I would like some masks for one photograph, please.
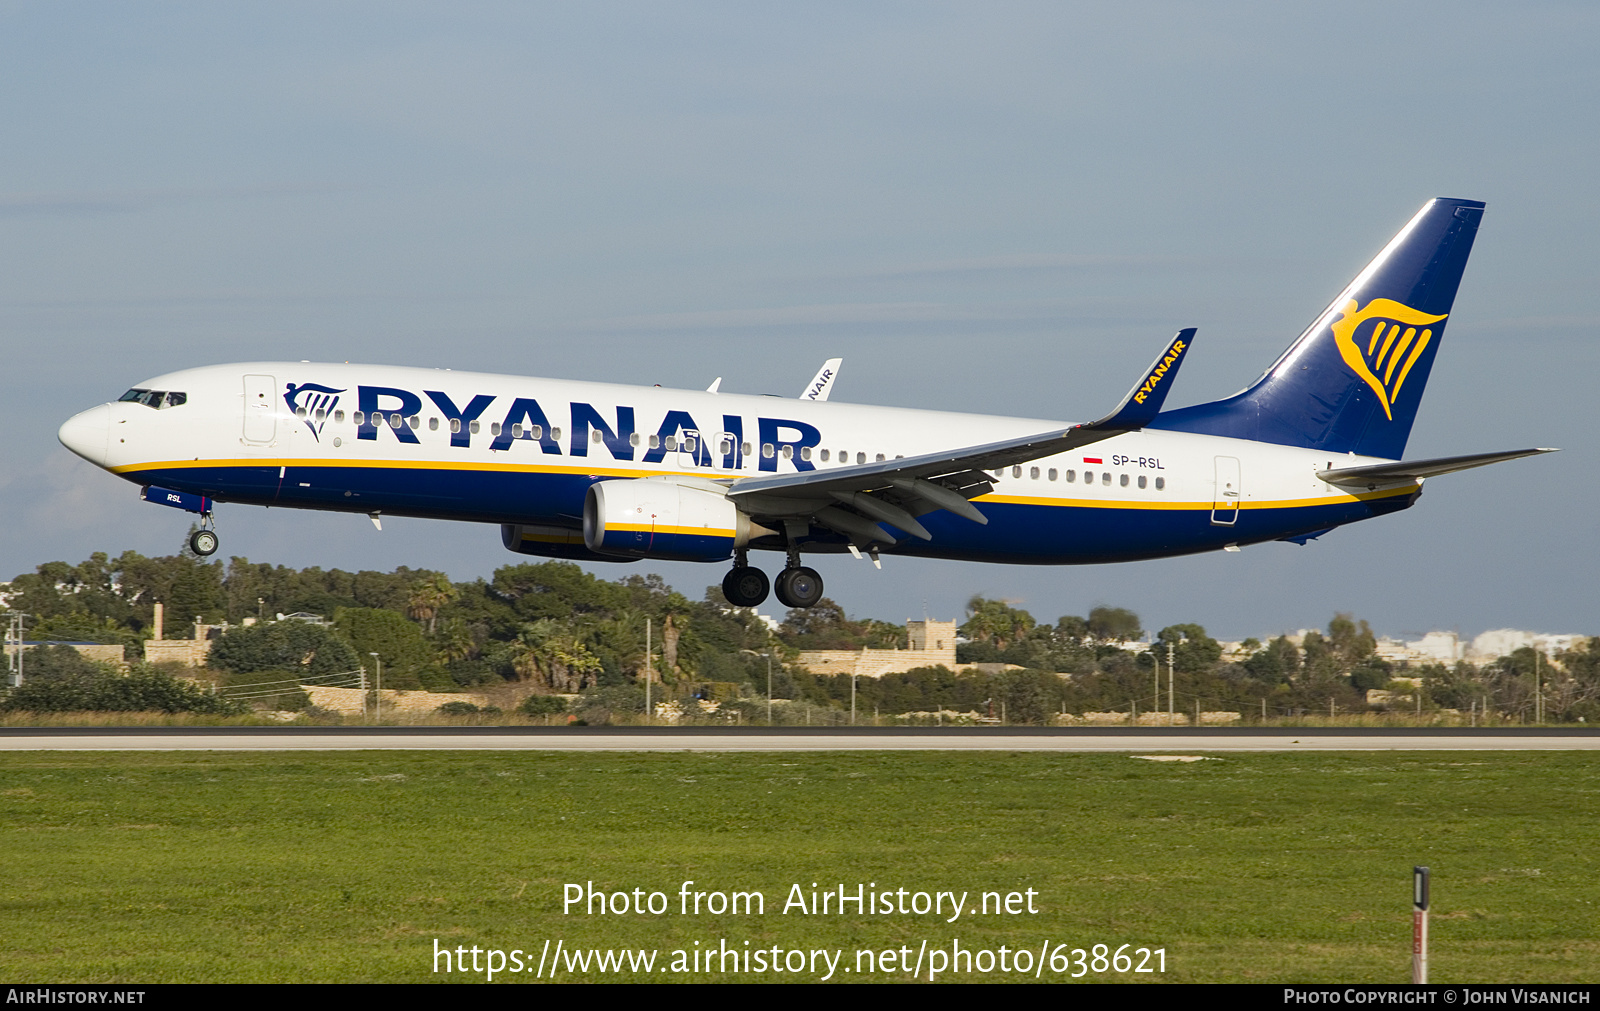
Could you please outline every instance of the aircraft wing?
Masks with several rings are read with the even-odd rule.
[[[1328,483],[1357,485],[1405,480],[1417,480],[1524,457],[1558,451],[1551,448],[1531,448],[1522,450],[1410,461],[1404,461],[1346,468],[1336,468],[1320,471],[1316,475]]]
[[[897,540],[876,524],[881,520],[925,540],[932,536],[914,517],[943,508],[982,525],[988,521],[969,500],[994,490],[988,472],[1061,453],[1142,428],[1158,414],[1177,371],[1193,342],[1194,328],[1181,330],[1113,412],[1097,421],[1015,439],[911,457],[798,473],[733,480],[726,495],[749,515],[775,519],[809,519],[864,544],[877,540],[892,544]]]

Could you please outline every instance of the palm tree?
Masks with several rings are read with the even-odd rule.
[[[437,616],[440,609],[456,597],[457,593],[447,576],[441,573],[437,573],[415,584],[408,598],[407,607],[407,614],[415,620],[428,622],[428,634],[434,634]]]

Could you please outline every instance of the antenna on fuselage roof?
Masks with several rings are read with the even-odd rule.
[[[708,386],[706,392],[711,393],[718,393],[722,377],[719,376]]]

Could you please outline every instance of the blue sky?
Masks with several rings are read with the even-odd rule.
[[[1595,334],[1600,11],[1585,4],[966,4],[272,4],[0,4],[0,381],[10,413],[0,451],[0,577],[100,550],[169,553],[182,541],[186,517],[136,502],[136,489],[74,458],[54,441],[60,421],[152,375],[190,365],[264,358],[371,361],[688,387],[795,394],[824,357],[845,356],[835,400],[1084,420],[1105,412],[1175,329],[1198,325],[1201,334],[1170,404],[1209,401],[1247,385],[1429,196],[1485,199],[1490,204],[1407,455],[1422,457],[1550,444],[1564,453],[1435,480],[1412,511],[1337,531],[1316,543],[1119,566],[1036,568],[886,559],[882,573],[844,557],[820,562],[829,593],[854,613],[892,619],[954,616],[972,593],[1013,599],[1044,620],[1107,603],[1136,609],[1150,627],[1193,620],[1226,637],[1292,631],[1350,610],[1391,635],[1440,628],[1599,632],[1590,585],[1596,555]],[[232,507],[219,514],[224,557],[341,568],[440,567],[462,580],[514,561],[492,528],[390,519],[380,535],[363,518]],[[722,569],[684,564],[600,567],[609,576],[653,570],[695,597]]]

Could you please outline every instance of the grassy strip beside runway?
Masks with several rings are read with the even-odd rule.
[[[0,755],[0,837],[6,931],[0,973],[36,982],[411,981],[484,978],[432,972],[435,946],[523,951],[531,966],[547,939],[572,947],[659,950],[658,968],[698,948],[843,949],[849,967],[858,948],[1022,949],[1165,948],[1165,975],[1088,971],[1085,980],[1403,982],[1409,978],[1410,866],[1433,867],[1432,979],[1443,982],[1592,981],[1600,961],[1599,770],[1584,753],[1232,754],[1197,762],[1141,761],[1122,755],[1037,754],[351,753],[13,753]],[[874,892],[967,893],[968,908],[956,921],[931,913],[783,912],[797,883],[806,900],[840,886]],[[564,885],[590,882],[607,893],[661,893],[665,914],[563,912]],[[571,978],[805,980],[821,973],[590,973]],[[710,892],[761,892],[765,913],[711,912]],[[1026,894],[1009,913],[973,913],[982,892]],[[687,880],[705,896],[699,914],[680,912]],[[1018,975],[997,970],[942,978],[995,981]],[[898,965],[869,979],[909,978]]]

